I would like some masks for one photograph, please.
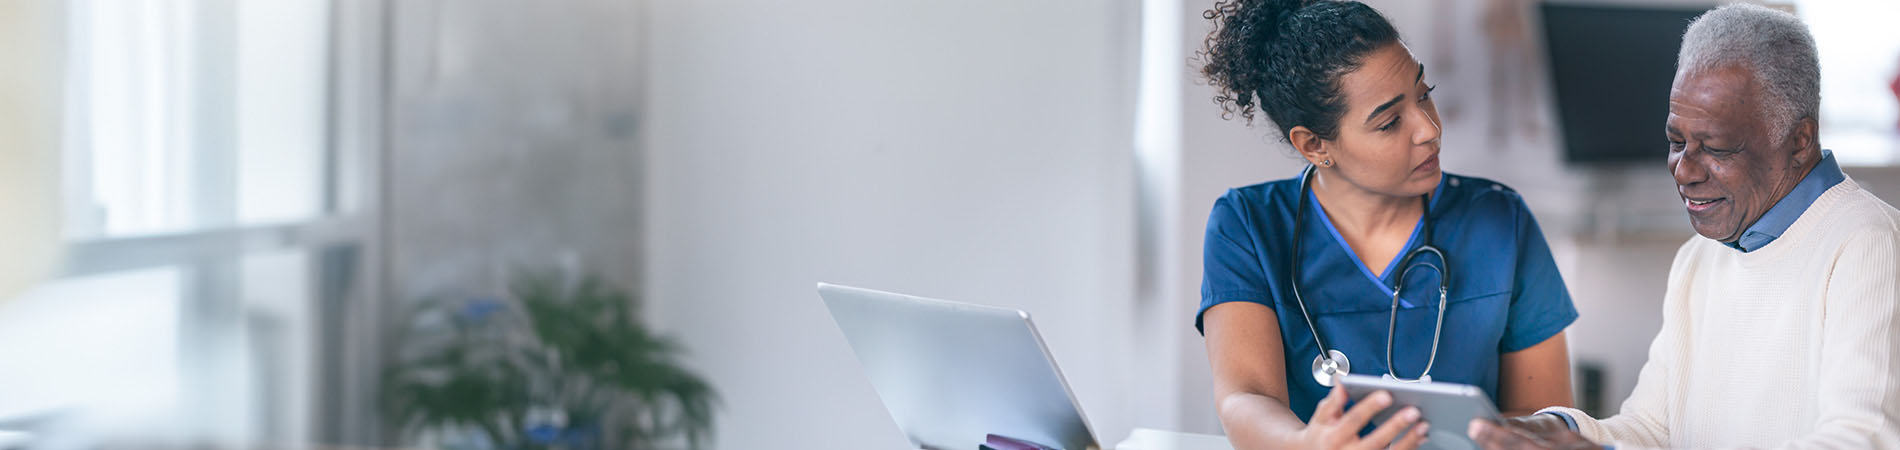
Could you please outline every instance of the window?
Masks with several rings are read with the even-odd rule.
[[[178,267],[158,267],[100,275],[70,277],[43,285],[9,301],[0,311],[0,361],[9,361],[9,366],[31,368],[0,373],[0,398],[9,399],[0,409],[0,417],[33,417],[81,404],[101,410],[107,417],[172,406],[178,400],[178,309],[183,277]]]
[[[336,165],[330,0],[150,0],[146,1],[76,0],[64,2],[63,173],[68,261],[61,276],[0,307],[0,360],[32,361],[31,370],[0,371],[0,398],[12,398],[0,412],[0,424],[52,421],[60,431],[55,444],[85,446],[91,438],[177,439],[181,442],[309,442],[321,425],[318,389],[328,360],[325,322],[335,318],[335,297],[357,268],[346,258],[362,240],[361,220],[332,208],[337,192],[361,190],[338,181],[364,179]]]
[[[325,142],[326,2],[319,0],[276,0],[264,2],[224,2],[205,0],[160,0],[130,3],[102,0],[69,2],[68,163],[77,166],[67,183],[72,210],[68,215],[68,235],[77,239],[124,237],[309,220],[321,215]]]
[[[1900,27],[1893,26],[1892,18],[1900,16],[1900,1],[1861,2],[1801,0],[1796,2],[1798,13],[1807,24],[1816,41],[1822,71],[1821,140],[1823,146],[1834,151],[1841,163],[1849,165],[1900,165],[1900,101],[1889,86],[1900,73]]]

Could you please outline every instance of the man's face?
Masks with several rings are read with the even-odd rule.
[[[1672,87],[1666,131],[1670,146],[1667,160],[1695,230],[1704,237],[1723,242],[1732,242],[1797,184],[1804,174],[1797,171],[1794,149],[1788,148],[1779,136],[1784,130],[1772,130],[1764,115],[1765,92],[1750,72],[1739,66],[1678,73]]]

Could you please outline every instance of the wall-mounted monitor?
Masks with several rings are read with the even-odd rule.
[[[1663,129],[1668,109],[1668,97],[1682,35],[1693,18],[1710,9],[1678,6],[1636,6],[1615,4],[1542,3],[1540,9],[1565,160],[1574,163],[1658,162],[1666,158],[1667,145]]]

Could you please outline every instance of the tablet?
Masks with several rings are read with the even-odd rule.
[[[1431,424],[1430,432],[1421,448],[1448,450],[1475,450],[1480,447],[1467,436],[1467,428],[1471,419],[1482,418],[1500,422],[1500,416],[1491,400],[1476,386],[1445,382],[1423,383],[1410,383],[1364,375],[1344,375],[1341,380],[1353,404],[1379,390],[1389,391],[1394,400],[1393,405],[1373,417],[1373,425],[1382,424],[1390,416],[1408,405],[1419,408],[1423,420]]]

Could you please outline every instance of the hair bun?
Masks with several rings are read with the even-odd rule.
[[[1357,1],[1327,0],[1221,0],[1201,15],[1214,25],[1196,56],[1204,65],[1201,72],[1216,89],[1215,102],[1221,106],[1223,119],[1238,114],[1251,124],[1257,110],[1264,113],[1285,133],[1296,127],[1306,127],[1325,139],[1334,137],[1344,106],[1338,83],[1341,76],[1358,66],[1362,58],[1376,47],[1399,41],[1397,31],[1379,12]]]
[[[1275,36],[1286,20],[1299,10],[1320,0],[1225,0],[1216,2],[1214,8],[1203,12],[1203,18],[1219,22],[1223,25],[1232,26],[1233,30],[1241,34],[1258,38],[1265,38]],[[1266,33],[1259,33],[1263,30],[1273,31]]]

